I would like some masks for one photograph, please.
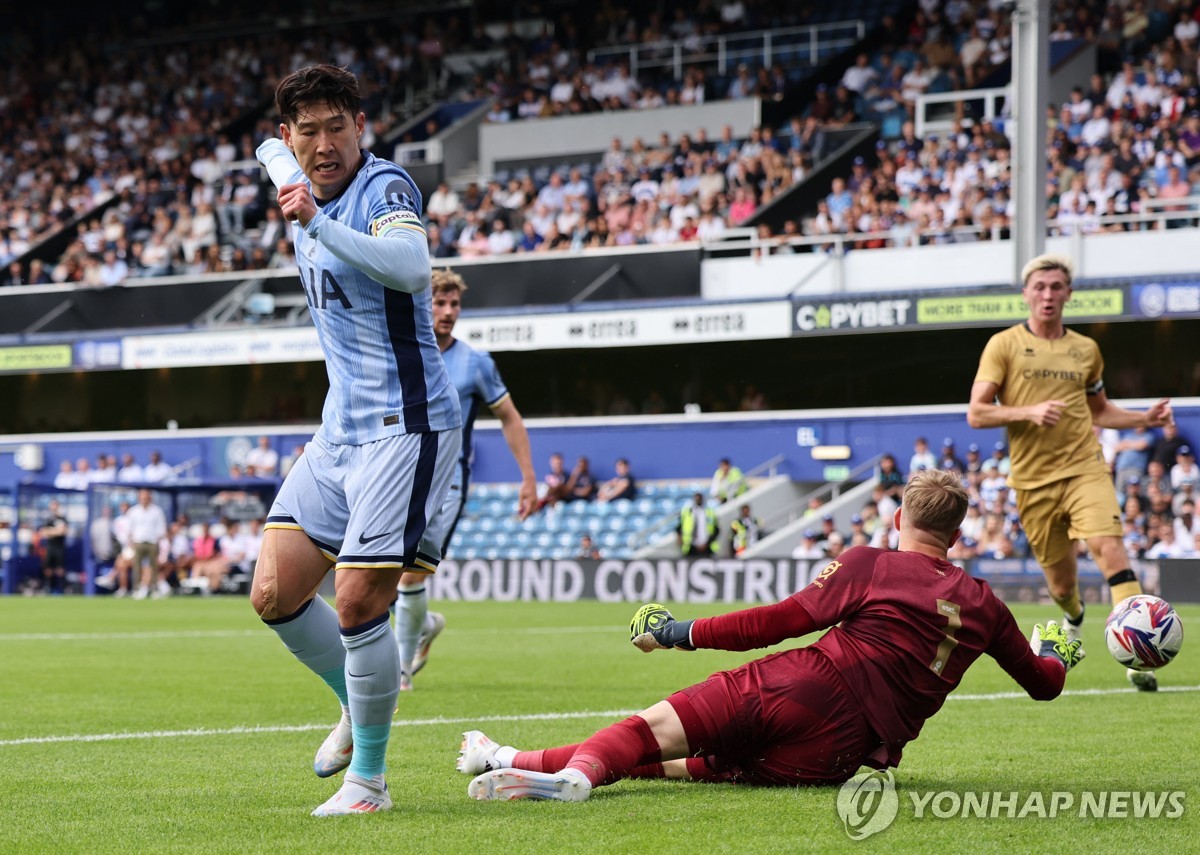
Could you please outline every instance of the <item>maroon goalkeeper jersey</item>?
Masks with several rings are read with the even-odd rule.
[[[856,546],[826,566],[806,588],[779,603],[695,621],[691,639],[697,647],[740,650],[765,646],[832,626],[813,646],[833,663],[895,763],[904,744],[916,737],[925,721],[940,709],[947,695],[957,687],[965,670],[983,653],[989,654],[1036,700],[1056,698],[1064,685],[1065,669],[1058,659],[1036,657],[1007,607],[995,596],[986,582],[973,578],[952,563],[914,552],[894,552]]]

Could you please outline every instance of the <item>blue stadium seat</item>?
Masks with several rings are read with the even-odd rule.
[[[494,498],[507,501],[515,501],[519,492],[515,485],[508,483],[492,484],[492,494]]]
[[[482,513],[499,518],[505,516],[509,510],[509,503],[504,500],[495,498],[488,498],[483,504]]]

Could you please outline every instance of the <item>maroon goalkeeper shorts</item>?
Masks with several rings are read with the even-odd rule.
[[[671,695],[667,700],[681,717],[692,757],[703,757],[713,773],[702,778],[770,786],[837,784],[850,778],[880,744],[831,662],[818,651],[800,648],[764,657],[736,669],[714,673],[707,680]]]

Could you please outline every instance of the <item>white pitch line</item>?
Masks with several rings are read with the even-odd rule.
[[[216,736],[327,731],[331,725],[327,722],[318,724],[257,726],[239,726],[228,728],[198,728],[194,729],[64,735],[0,740],[0,747],[58,743],[83,743]],[[392,721],[393,728],[474,724],[498,722],[543,721],[561,721],[596,718],[615,719],[632,715],[639,710],[616,710],[612,711],[588,711],[481,716],[465,718],[435,718]],[[1028,698],[1024,692],[1000,692],[985,694],[951,694],[948,699],[962,701],[987,701]],[[1066,690],[1061,696],[1098,696],[1137,693],[1132,687],[1121,688]],[[1200,691],[1200,685],[1160,687],[1159,692],[1178,693]]]
[[[227,638],[252,636],[262,634],[260,630],[220,630],[198,631],[150,631],[99,633],[44,633],[0,634],[0,642],[9,641],[66,641],[89,640],[164,639]]]
[[[1138,694],[1140,691],[1130,686],[1116,688],[1098,688],[1071,690],[1064,690],[1059,697],[1077,696],[1100,696],[1126,694]],[[1014,699],[1029,698],[1025,692],[1001,692],[986,694],[962,694],[954,693],[948,696],[948,700],[969,701]],[[1192,686],[1160,686],[1158,692],[1193,692],[1200,691],[1200,685]]]
[[[0,740],[0,747],[36,744],[61,743],[76,743],[232,735],[328,731],[331,725],[327,722],[319,724],[260,726],[241,726],[220,729],[200,728],[195,729],[53,736]],[[512,715],[481,716],[468,718],[437,718],[393,721],[392,728],[469,724],[480,722],[549,721],[597,718],[622,718],[633,714],[638,710],[621,710],[617,711],[590,711]]]
[[[0,634],[0,643],[8,641],[67,641],[90,640],[103,641],[112,640],[226,638],[259,637],[271,639],[276,637],[265,629],[193,631],[155,631],[92,633],[36,633]],[[619,635],[622,631],[609,626],[599,627],[557,627],[497,628],[493,629],[471,628],[455,629],[455,633],[478,633],[494,635],[522,635],[612,634]]]

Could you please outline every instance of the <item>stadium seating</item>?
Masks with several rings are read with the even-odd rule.
[[[514,511],[518,487],[512,484],[476,484],[471,486],[465,508],[449,548],[448,558],[456,560],[487,559],[557,559],[574,557],[578,550],[580,537],[588,533],[605,558],[630,558],[650,531],[669,528],[680,507],[697,491],[707,492],[708,483],[675,481],[639,483],[638,498],[618,500],[610,503],[569,502],[539,511],[523,522],[517,519]]]

